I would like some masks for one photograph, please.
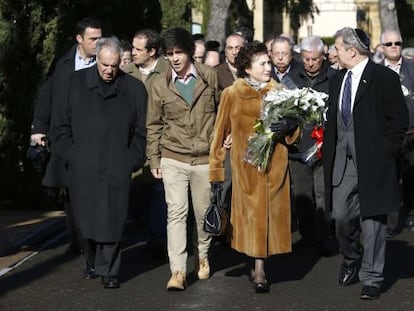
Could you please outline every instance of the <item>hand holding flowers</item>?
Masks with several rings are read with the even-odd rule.
[[[257,167],[259,171],[267,172],[273,151],[278,139],[282,139],[298,126],[304,123],[314,121],[320,123],[322,113],[328,95],[322,92],[318,92],[310,88],[303,88],[291,90],[286,89],[269,91],[265,96],[260,118],[253,126],[255,133],[249,136],[248,141],[248,146],[243,160]],[[295,127],[289,126],[288,123],[292,124],[295,123]]]

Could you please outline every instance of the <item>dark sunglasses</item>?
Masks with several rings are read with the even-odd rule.
[[[389,47],[393,45],[394,44],[396,46],[401,46],[402,44],[402,42],[398,41],[396,42],[389,42],[383,43],[384,46]]]

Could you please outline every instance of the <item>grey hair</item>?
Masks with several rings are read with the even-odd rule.
[[[385,39],[385,35],[388,34],[395,34],[399,37],[399,41],[403,42],[401,35],[399,31],[393,30],[387,30],[383,32],[382,31],[380,38],[380,40],[381,44],[386,43]]]
[[[271,49],[273,49],[273,46],[277,43],[284,43],[284,42],[288,43],[292,52],[293,52],[294,45],[294,41],[290,38],[285,35],[277,35],[279,36],[275,36],[271,44]]]
[[[324,49],[324,44],[320,37],[314,36],[310,36],[303,38],[301,42],[300,49],[302,51],[312,52],[316,50],[317,52],[322,53],[323,53]]]
[[[98,59],[99,57],[100,51],[104,48],[108,49],[112,52],[119,54],[121,57],[122,51],[122,49],[121,44],[118,38],[114,36],[110,37],[103,37],[99,39],[98,40],[96,44],[96,54]]]
[[[357,28],[358,32],[354,29],[349,27],[344,27],[336,32],[334,38],[336,39],[339,37],[341,37],[343,41],[345,48],[345,49],[349,49],[350,47],[354,47],[360,54],[369,56],[370,52],[369,47],[369,39],[366,35],[366,34],[362,32],[363,31],[358,29]],[[358,34],[359,33],[363,33],[365,37],[366,38],[360,38]]]

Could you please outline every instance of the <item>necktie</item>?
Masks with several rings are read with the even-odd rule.
[[[348,125],[351,115],[351,109],[352,79],[352,72],[348,71],[343,90],[342,99],[341,109],[342,113],[342,118],[346,126],[347,125]]]

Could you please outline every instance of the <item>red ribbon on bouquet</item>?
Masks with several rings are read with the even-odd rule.
[[[321,148],[323,143],[324,129],[323,127],[319,126],[314,126],[314,127],[311,133],[311,137],[315,139],[316,141],[315,143],[318,149],[317,154],[318,159],[322,159],[322,152]]]

